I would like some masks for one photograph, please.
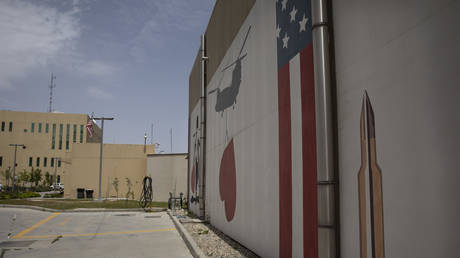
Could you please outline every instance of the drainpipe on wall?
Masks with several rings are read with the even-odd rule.
[[[333,109],[332,103],[331,82],[330,49],[329,44],[330,34],[329,23],[327,15],[327,0],[312,0],[312,31],[313,35],[315,82],[315,97],[317,145],[317,167],[318,211],[318,257],[325,258],[338,257],[339,253],[338,248],[338,235],[339,233],[337,196],[338,190],[338,179],[335,172],[334,142]]]
[[[205,190],[206,184],[205,180],[206,180],[205,172],[206,162],[205,153],[206,155],[205,147],[206,149],[206,95],[205,91],[206,77],[205,69],[206,69],[205,63],[208,58],[205,54],[205,35],[201,35],[201,60],[200,58],[201,65],[201,84],[200,107],[200,121],[201,119],[200,128],[200,156],[201,160],[199,168],[200,173],[201,177],[200,184],[200,193],[199,198],[200,212],[199,216],[203,219],[206,219],[205,214],[205,196],[206,192]]]

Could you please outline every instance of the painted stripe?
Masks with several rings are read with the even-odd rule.
[[[290,74],[291,126],[292,161],[292,221],[293,225],[292,232],[292,253],[293,257],[303,257],[303,201],[302,170],[302,111],[301,92],[300,69],[300,57],[298,53],[290,62],[289,66]]]
[[[289,63],[288,63],[278,70],[278,104],[279,126],[279,235],[279,258],[292,257],[292,176],[291,171],[292,167],[291,158],[291,127],[290,94],[289,69]]]
[[[167,228],[165,229],[144,230],[143,230],[121,231],[123,232],[112,232],[92,233],[78,233],[72,234],[52,235],[34,235],[24,236],[20,238],[22,239],[46,239],[60,237],[81,237],[94,236],[115,235],[135,234],[136,233],[147,233],[158,232],[173,231],[177,229],[173,228]]]
[[[24,230],[18,234],[12,237],[13,239],[17,239],[21,238],[26,234],[30,232],[35,229],[44,224],[55,217],[61,213],[55,213],[53,214],[41,221],[28,228]]]
[[[314,77],[313,54],[313,44],[311,43],[300,52],[301,82],[302,86],[301,90],[302,106],[302,137],[303,175],[303,209],[304,257],[318,257],[318,231],[317,226],[318,222],[317,196],[317,165],[316,142],[315,98]]]

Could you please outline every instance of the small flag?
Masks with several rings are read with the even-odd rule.
[[[88,130],[88,134],[91,138],[93,134],[93,124],[92,120],[93,122],[93,117],[91,117],[88,121],[87,125],[86,126],[87,132]]]

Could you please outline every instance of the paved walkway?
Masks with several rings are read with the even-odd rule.
[[[4,257],[130,257],[192,257],[169,217],[165,212],[151,213],[138,212],[62,213],[54,213],[18,208],[0,208],[0,247],[4,252]]]

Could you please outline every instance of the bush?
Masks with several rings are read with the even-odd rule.
[[[62,192],[60,193],[56,193],[50,194],[48,193],[44,195],[44,198],[59,198],[63,197],[63,193]]]
[[[6,192],[4,193],[0,193],[0,199],[6,199],[4,200],[13,199],[22,199],[27,198],[40,197],[40,194],[35,192],[30,192],[18,193]]]

